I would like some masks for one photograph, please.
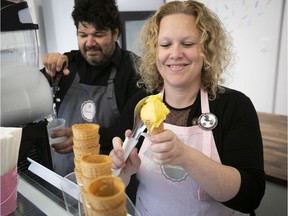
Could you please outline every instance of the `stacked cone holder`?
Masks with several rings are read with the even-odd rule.
[[[103,155],[99,154],[100,145],[99,142],[100,137],[99,132],[99,125],[95,124],[76,124],[72,126],[74,159],[75,168],[74,169],[77,183],[79,186],[81,193],[81,197],[85,214],[87,216],[118,216],[127,215],[126,204],[125,185],[119,177],[112,177],[112,159],[107,155]]]

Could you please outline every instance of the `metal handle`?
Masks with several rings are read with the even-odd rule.
[[[126,137],[123,144],[124,155],[123,158],[125,162],[129,156],[129,155],[135,146],[137,145],[138,141],[138,140],[132,137]],[[112,175],[114,176],[118,176],[120,174],[121,170],[121,168],[117,169],[112,169]]]

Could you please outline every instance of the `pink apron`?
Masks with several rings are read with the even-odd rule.
[[[136,203],[136,207],[142,216],[150,215],[151,216],[173,216],[185,215],[194,216],[215,216],[248,215],[236,211],[227,207],[211,198],[208,194],[203,191],[199,186],[185,171],[182,167],[169,165],[159,165],[152,161],[149,147],[152,143],[147,139],[145,139],[140,150],[139,155],[142,161],[140,169],[137,175],[140,180],[140,182],[137,193]],[[220,158],[215,143],[212,130],[203,130],[198,126],[182,127],[164,123],[164,128],[173,131],[183,143],[200,151],[213,160],[221,163]],[[201,105],[202,113],[210,113],[207,93],[201,90]]]

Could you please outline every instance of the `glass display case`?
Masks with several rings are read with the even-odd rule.
[[[26,216],[30,216],[35,215],[39,216],[43,215],[63,215],[61,216],[72,215],[66,211],[62,191],[45,181],[28,170],[24,172],[18,170],[18,176],[19,178],[17,191],[17,209],[9,216],[19,216],[17,215]],[[127,198],[126,202],[127,216],[141,216],[136,210],[133,204],[127,196],[125,197]]]

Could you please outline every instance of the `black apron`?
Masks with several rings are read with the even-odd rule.
[[[58,117],[66,119],[66,127],[70,127],[74,124],[85,123],[95,123],[100,125],[103,127],[107,127],[111,126],[120,115],[120,113],[117,107],[114,85],[113,81],[115,77],[117,71],[116,67],[112,67],[110,75],[107,86],[96,86],[81,84],[79,75],[76,73],[75,77],[60,106],[58,113]],[[60,154],[54,151],[52,154],[54,171],[60,175],[64,176],[74,171],[74,156],[73,152],[66,154]]]

